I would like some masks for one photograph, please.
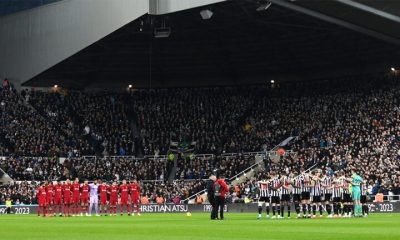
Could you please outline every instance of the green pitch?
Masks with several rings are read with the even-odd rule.
[[[356,219],[312,219],[256,220],[257,214],[245,214],[227,213],[225,221],[209,221],[209,214],[193,213],[191,217],[187,217],[185,213],[179,214],[147,214],[131,217],[126,216],[106,217],[40,218],[34,215],[0,215],[1,239],[8,240],[25,239],[44,240],[48,239],[55,240],[93,240],[136,239],[140,240],[189,239],[207,240],[212,239],[218,240],[249,239],[305,239],[309,240],[340,239],[369,240],[400,239],[400,214],[372,214],[368,218]]]

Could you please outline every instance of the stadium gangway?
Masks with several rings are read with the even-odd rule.
[[[252,170],[261,163],[265,162],[264,161],[260,161],[258,162],[257,162],[252,165],[234,176],[229,179],[231,181],[232,179],[236,179],[239,176],[244,174],[250,170]],[[254,152],[257,154],[253,156],[262,156],[266,157],[267,156],[271,156],[271,152],[275,152],[276,155],[276,151],[282,143],[283,142],[281,142],[270,150],[271,151],[259,152]],[[206,189],[204,189],[194,194],[183,200],[184,201],[188,201],[192,198],[193,198],[199,194],[202,194],[206,192]],[[239,154],[246,154],[244,153],[236,153]]]
[[[140,158],[135,156],[120,156],[116,155],[110,156],[104,156],[100,157],[92,155],[84,155],[83,158],[86,159],[95,159],[93,160],[102,159],[108,159],[113,160],[118,159],[122,159],[141,160],[147,159],[154,160],[163,160],[168,159],[168,156],[166,155],[146,155]],[[195,154],[195,157],[198,158],[212,158],[216,156],[213,154]]]
[[[188,182],[201,181],[205,181],[209,179],[176,179],[172,182],[174,183],[183,182]],[[140,182],[145,183],[156,183],[158,182],[163,183],[166,181],[164,180],[140,180]]]
[[[249,167],[232,177],[228,179],[230,180],[228,181],[237,180],[239,176],[243,175],[249,171],[250,171],[256,168],[262,161],[261,162],[255,163]],[[188,201],[193,198],[199,194],[202,194],[206,192],[206,189],[204,189],[194,194],[183,200],[184,201]],[[318,164],[316,162],[314,165],[310,167],[306,170],[304,171],[309,172],[315,168]],[[269,152],[267,152],[263,154],[267,154]]]
[[[120,156],[116,155],[110,156],[106,156],[100,157],[92,155],[84,155],[83,158],[88,158],[99,159],[97,158],[104,159],[133,159],[137,160],[148,159],[166,159],[169,157],[166,155],[146,155],[141,158],[134,156]],[[220,154],[220,156],[225,157],[231,157],[240,155],[243,156],[250,156],[265,155],[265,154],[270,152],[271,151],[264,152],[266,151],[259,151],[257,152],[246,152],[230,153],[226,153]],[[195,154],[196,159],[197,158],[211,158],[217,156],[214,154],[205,154],[199,153],[201,154]],[[288,153],[293,152],[290,150],[285,151]],[[272,152],[269,154],[273,154]]]
[[[248,156],[261,155],[266,153],[264,151],[260,151],[258,152],[248,152],[232,153],[224,153],[219,156],[226,157],[231,157],[239,155],[246,156]]]
[[[91,159],[95,160],[99,159],[106,160],[125,159],[132,160],[140,160],[144,158],[140,158],[133,156],[105,156],[101,157],[90,155],[86,155],[82,157],[86,160]]]
[[[83,158],[88,159],[92,158],[95,159],[131,159],[135,160],[152,159],[166,159],[169,157],[166,155],[146,155],[140,158],[132,155],[130,156],[118,156],[120,155],[104,156],[100,157],[92,155],[84,155]],[[225,157],[232,157],[240,155],[243,156],[249,156],[266,155],[267,153],[271,155],[276,155],[276,152],[271,150],[271,151],[246,152],[241,152],[233,153],[235,152],[229,153],[224,153],[220,154],[220,156]],[[217,156],[214,154],[208,154],[200,153],[195,155],[196,158],[211,158]],[[286,153],[292,153],[292,150],[286,150]],[[278,145],[274,148],[275,149]]]

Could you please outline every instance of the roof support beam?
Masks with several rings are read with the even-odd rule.
[[[400,23],[400,17],[386,12],[380,10],[361,3],[356,2],[351,0],[336,0],[336,1],[349,6],[378,16],[395,22]]]
[[[289,9],[317,18],[338,25],[342,26],[361,33],[366,34],[379,39],[396,44],[400,45],[400,39],[395,38],[372,30],[358,25],[330,16],[321,13],[301,6],[295,4],[284,0],[270,0],[270,2]]]

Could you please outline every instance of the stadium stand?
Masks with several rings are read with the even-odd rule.
[[[196,89],[187,88],[170,90],[141,90],[125,93],[47,92],[30,91],[18,92],[6,90],[1,90],[1,101],[5,102],[2,112],[1,155],[6,156],[1,162],[1,166],[14,180],[56,180],[76,177],[94,179],[116,180],[129,179],[166,181],[166,160],[149,159],[149,156],[163,156],[168,153],[171,141],[196,141],[195,158],[179,157],[175,179],[181,179],[180,184],[165,185],[146,183],[149,197],[156,196],[160,189],[168,189],[168,201],[172,201],[177,194],[182,200],[188,194],[192,194],[203,187],[204,182],[193,183],[190,179],[205,179],[215,168],[224,171],[227,176],[232,177],[249,167],[252,162],[242,156],[240,152],[264,152],[289,136],[298,136],[290,147],[291,153],[286,155],[277,163],[266,163],[266,169],[287,172],[316,164],[321,168],[329,171],[346,170],[353,166],[361,168],[371,187],[372,195],[382,188],[386,192],[398,193],[400,184],[399,151],[399,106],[400,86],[397,77],[370,77],[333,80],[326,82],[315,82],[261,86],[200,88]],[[254,179],[260,179],[260,174],[237,187],[236,198],[252,195],[254,188]],[[80,156],[98,153],[99,144],[104,157],[89,158]],[[235,157],[227,158],[223,154],[236,153]],[[58,162],[61,156],[66,158],[62,165]],[[106,155],[120,155],[114,158]],[[138,157],[142,153],[148,156]],[[135,137],[135,127],[138,133]]]

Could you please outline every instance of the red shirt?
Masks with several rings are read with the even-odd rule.
[[[71,196],[72,185],[70,184],[65,184],[61,187],[63,187],[63,191],[64,199],[69,199]]]
[[[126,199],[128,198],[128,193],[129,189],[128,185],[124,184],[126,185],[123,184],[121,185],[120,185],[119,189],[121,196],[121,198]]]
[[[46,199],[46,192],[44,187],[39,187],[37,191],[37,198],[39,201],[40,202],[44,202]]]
[[[54,186],[55,196],[56,200],[57,199],[63,198],[62,197],[63,186],[59,184],[58,184]]]
[[[109,187],[110,193],[110,199],[113,198],[111,199],[116,199],[118,196],[118,186],[111,186]]]
[[[72,192],[74,197],[79,197],[80,195],[80,185],[79,183],[76,183],[72,184],[72,191],[74,192]]]
[[[100,198],[103,199],[107,199],[107,194],[108,186],[106,185],[100,185],[98,189],[99,189],[100,194]]]
[[[84,184],[81,189],[82,193],[82,198],[86,198],[85,199],[89,197],[90,186],[88,185],[86,185]]]
[[[140,193],[140,188],[139,184],[135,183],[134,183],[130,185],[131,196],[135,197],[139,197]]]
[[[53,188],[55,188],[51,185],[45,187],[46,193],[47,200],[48,199],[52,199],[53,197]]]
[[[226,192],[230,191],[229,190],[228,186],[223,179],[218,179],[214,184],[214,186],[218,184],[222,185],[221,186],[221,197],[224,198],[225,198],[226,194]]]

